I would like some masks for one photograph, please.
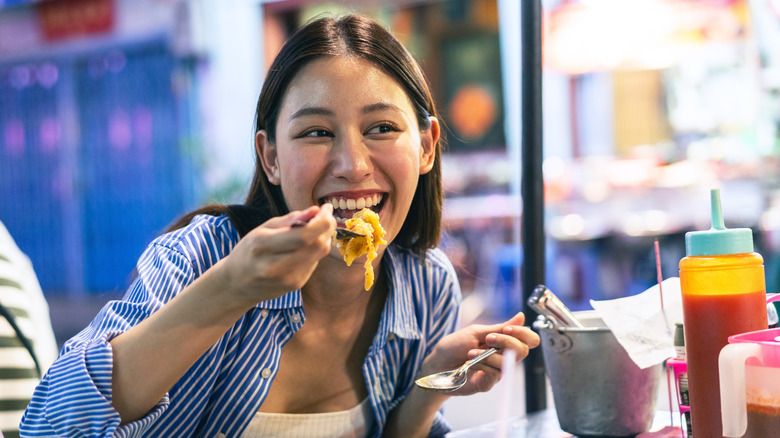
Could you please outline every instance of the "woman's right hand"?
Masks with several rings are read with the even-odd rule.
[[[321,207],[314,206],[302,211],[271,219],[251,231],[238,242],[229,255],[219,261],[162,307],[147,318],[111,340],[113,356],[112,383],[112,402],[123,423],[134,421],[146,415],[184,374],[236,321],[239,317],[258,302],[278,297],[305,284],[321,259],[330,251],[331,239],[336,227],[332,206],[328,204]],[[290,227],[294,221],[306,222],[306,226]]]
[[[258,302],[275,298],[303,286],[311,276],[319,261],[329,253],[331,248],[331,240],[336,227],[332,204],[325,204],[321,206],[313,206],[301,211],[292,212],[284,216],[272,218],[248,233],[240,240],[230,254],[215,265],[223,279],[227,291],[250,308]],[[296,221],[304,222],[305,226],[295,227],[291,226]]]

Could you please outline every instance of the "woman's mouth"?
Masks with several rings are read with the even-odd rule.
[[[334,216],[339,224],[344,224],[346,220],[352,217],[354,213],[364,208],[368,208],[378,213],[381,209],[383,202],[384,194],[377,193],[375,194],[354,198],[340,197],[328,197],[320,200],[320,204],[330,203],[334,208]]]

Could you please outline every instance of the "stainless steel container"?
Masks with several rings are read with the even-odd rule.
[[[573,312],[585,327],[563,327],[542,316],[532,325],[540,334],[545,367],[551,383],[555,407],[561,429],[577,436],[628,437],[649,431],[654,417],[662,363],[642,370],[634,363],[612,333],[595,311]]]

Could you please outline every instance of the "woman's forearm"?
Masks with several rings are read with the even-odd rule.
[[[113,353],[112,392],[112,403],[119,413],[123,423],[134,421],[146,415],[184,374],[241,316],[247,309],[234,304],[221,293],[223,285],[214,271],[210,270],[194,282],[168,303],[148,318],[111,341]]]
[[[403,401],[389,415],[384,435],[387,437],[396,438],[407,437],[411,438],[422,437],[427,437],[431,429],[437,412],[445,401],[451,397],[445,393],[430,391],[425,391],[415,386]]]

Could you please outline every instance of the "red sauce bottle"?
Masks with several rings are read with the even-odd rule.
[[[711,191],[712,229],[705,231],[690,232],[686,234],[686,256],[679,263],[682,294],[683,316],[692,428],[697,438],[722,437],[718,360],[719,352],[728,342],[728,336],[768,328],[767,318],[764,268],[762,256],[753,251],[752,231],[746,228],[725,229],[721,208],[719,191],[715,188]]]

